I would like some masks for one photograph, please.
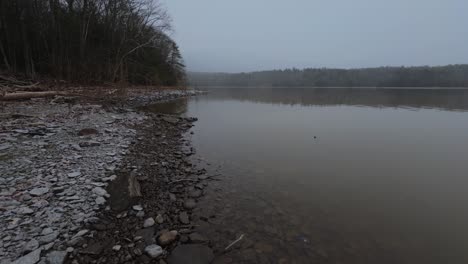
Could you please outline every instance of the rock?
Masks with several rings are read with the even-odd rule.
[[[164,217],[160,214],[159,213],[156,217],[156,219],[155,219],[158,224],[160,224],[164,223]]]
[[[101,196],[100,196],[95,199],[95,203],[98,205],[104,205],[106,203],[106,199]]]
[[[67,174],[67,175],[69,178],[73,178],[81,176],[81,172],[79,171],[75,171],[77,172],[72,172]]]
[[[73,236],[73,238],[82,237],[88,233],[89,233],[89,230],[85,229],[78,232],[78,233]]]
[[[19,208],[17,212],[20,214],[30,214],[34,213],[34,210],[30,209],[32,208],[26,207],[23,207]]]
[[[35,196],[40,196],[45,194],[49,192],[49,188],[45,187],[41,188],[35,188],[30,191],[29,192],[30,195]]]
[[[120,245],[116,245],[112,247],[112,250],[116,251],[120,251],[120,250],[122,246]]]
[[[59,234],[58,232],[54,232],[52,233],[47,235],[41,236],[38,238],[40,243],[41,244],[45,244],[50,243],[56,240]]]
[[[87,141],[85,142],[81,142],[80,141],[79,146],[84,148],[89,147],[93,147],[102,145],[99,142],[95,141]]]
[[[179,121],[179,119],[175,117],[166,116],[165,115],[162,119],[167,122],[173,124],[177,124]]]
[[[138,211],[142,211],[143,209],[144,208],[140,205],[135,205],[131,208],[133,208],[133,210]]]
[[[98,131],[96,129],[90,128],[84,128],[86,129],[81,129],[78,133],[79,136],[84,136],[98,134]]]
[[[109,195],[106,190],[101,187],[96,187],[92,189],[92,192],[99,196],[101,196],[108,197]]]
[[[138,211],[136,215],[138,218],[143,218],[145,215],[144,211]]]
[[[67,252],[65,251],[53,251],[48,254],[47,253],[46,259],[48,264],[61,264],[65,263]]]
[[[31,252],[35,250],[39,247],[39,242],[35,239],[33,239],[26,243],[26,244],[23,249],[23,253],[27,253]]]
[[[179,221],[183,224],[190,224],[190,222],[188,214],[185,212],[181,212],[179,215]]]
[[[39,248],[24,256],[18,259],[11,264],[34,264],[38,262],[39,262],[42,249]]]
[[[155,220],[151,217],[147,219],[144,222],[143,227],[145,228],[153,226],[155,224]]]
[[[150,245],[146,247],[145,247],[144,251],[152,258],[156,258],[163,254],[163,250],[160,246],[153,244],[154,245]]]
[[[46,227],[48,228],[44,228],[41,233],[42,236],[51,234],[51,232],[52,234],[54,230],[52,228]]]
[[[172,243],[177,239],[178,233],[177,231],[173,230],[174,231],[169,231],[165,232],[159,236],[158,240],[158,244],[162,246],[166,246],[171,244]]]
[[[198,233],[193,233],[189,235],[189,238],[192,243],[203,243],[207,241],[207,239],[203,236]]]
[[[203,245],[195,244],[187,244],[183,245],[178,245],[172,252],[168,259],[168,264],[188,264],[186,263],[195,264],[208,264],[212,262],[214,258],[213,251],[208,247]]]
[[[196,206],[196,201],[193,199],[187,199],[184,203],[184,208],[189,209],[187,210],[191,210],[195,208]]]
[[[156,242],[155,237],[154,239],[155,229],[154,227],[149,227],[151,228],[146,228],[138,230],[135,232],[135,236],[143,237],[142,238],[146,245],[155,244]]]

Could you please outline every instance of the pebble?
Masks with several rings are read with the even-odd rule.
[[[149,218],[147,218],[144,222],[143,227],[146,228],[154,226],[155,222],[155,220],[151,217]]]
[[[35,196],[41,196],[49,192],[49,188],[45,187],[41,188],[35,188],[30,191],[29,192],[30,195]]]
[[[177,239],[178,233],[178,232],[174,230],[172,231],[167,231],[162,234],[158,237],[158,244],[162,246],[166,246],[171,244],[172,243]]]
[[[48,264],[61,264],[65,263],[67,252],[65,251],[53,251],[49,253],[48,253],[46,257],[47,261]]]
[[[133,208],[133,210],[138,211],[142,211],[143,209],[144,208],[140,205],[135,205],[131,208]]]
[[[190,224],[190,222],[188,214],[185,212],[181,212],[179,215],[179,221],[183,224]]]
[[[154,245],[150,245],[146,247],[145,248],[145,253],[152,258],[156,258],[163,254],[163,250],[160,246],[153,244]]]

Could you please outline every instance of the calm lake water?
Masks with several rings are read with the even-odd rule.
[[[199,231],[209,237],[220,250],[244,233],[244,238],[229,251],[219,256],[216,263],[452,263],[468,263],[468,111],[468,90],[362,89],[279,89],[212,89],[207,95],[165,104],[162,109],[200,118],[193,129],[192,139],[198,158],[208,162],[210,172],[220,180],[213,183],[201,203],[202,211],[211,221],[199,221]]]

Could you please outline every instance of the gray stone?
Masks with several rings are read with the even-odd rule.
[[[213,251],[208,247],[203,245],[195,244],[187,244],[183,245],[178,245],[172,252],[168,259],[169,264],[188,264],[186,263],[195,264],[208,264],[212,262],[214,258]]]
[[[49,192],[49,188],[45,187],[41,188],[35,188],[30,191],[29,192],[30,195],[35,196],[40,196],[45,194]]]
[[[22,207],[20,208],[19,208],[17,212],[20,214],[31,214],[35,211],[28,207]]]
[[[65,263],[67,252],[65,251],[53,251],[48,254],[47,253],[46,259],[48,264],[61,264]]]
[[[94,188],[93,188],[92,192],[99,196],[101,196],[108,197],[109,195],[106,190],[100,187],[96,187]]]
[[[38,262],[39,262],[42,249],[39,248],[24,256],[23,256],[12,263],[13,264],[34,264]]]
[[[75,178],[76,177],[81,176],[81,172],[79,171],[75,171],[77,172],[68,173],[67,176],[71,178]]]
[[[33,239],[31,240],[25,244],[24,248],[23,249],[23,253],[27,253],[31,252],[35,250],[39,247],[39,242],[35,239]]]
[[[179,221],[183,224],[190,224],[190,222],[188,214],[185,212],[181,212],[179,215]]]
[[[155,220],[151,217],[147,219],[144,222],[143,227],[145,228],[153,226],[155,224]]]
[[[153,244],[154,245],[150,245],[146,247],[145,248],[145,253],[146,253],[152,258],[156,258],[161,255],[163,254],[163,250],[160,246]]]
[[[40,243],[41,244],[45,244],[50,243],[56,240],[59,234],[58,232],[53,232],[53,233],[46,235],[42,236],[41,235],[38,239]]]
[[[160,224],[164,223],[164,217],[160,214],[159,213],[156,217],[156,219],[155,219],[158,224]]]
[[[47,235],[53,233],[54,230],[52,228],[46,227],[48,228],[44,228],[41,233],[41,235],[44,235],[42,236]]]
[[[143,209],[141,205],[135,205],[131,208],[133,208],[133,210],[138,211],[142,211]]]
[[[98,205],[104,205],[106,203],[106,199],[103,197],[100,196],[95,199],[95,203]]]

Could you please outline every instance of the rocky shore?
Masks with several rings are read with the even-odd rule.
[[[10,103],[2,106],[0,133],[0,255],[1,263],[189,263],[210,263],[214,256],[204,235],[193,232],[193,221],[204,217],[192,212],[210,179],[203,168],[190,163],[188,158],[194,152],[184,135],[197,119],[155,114],[138,111],[136,107],[159,101],[195,95],[193,91],[175,91],[131,96],[118,106],[60,97],[49,100],[38,100]]]

